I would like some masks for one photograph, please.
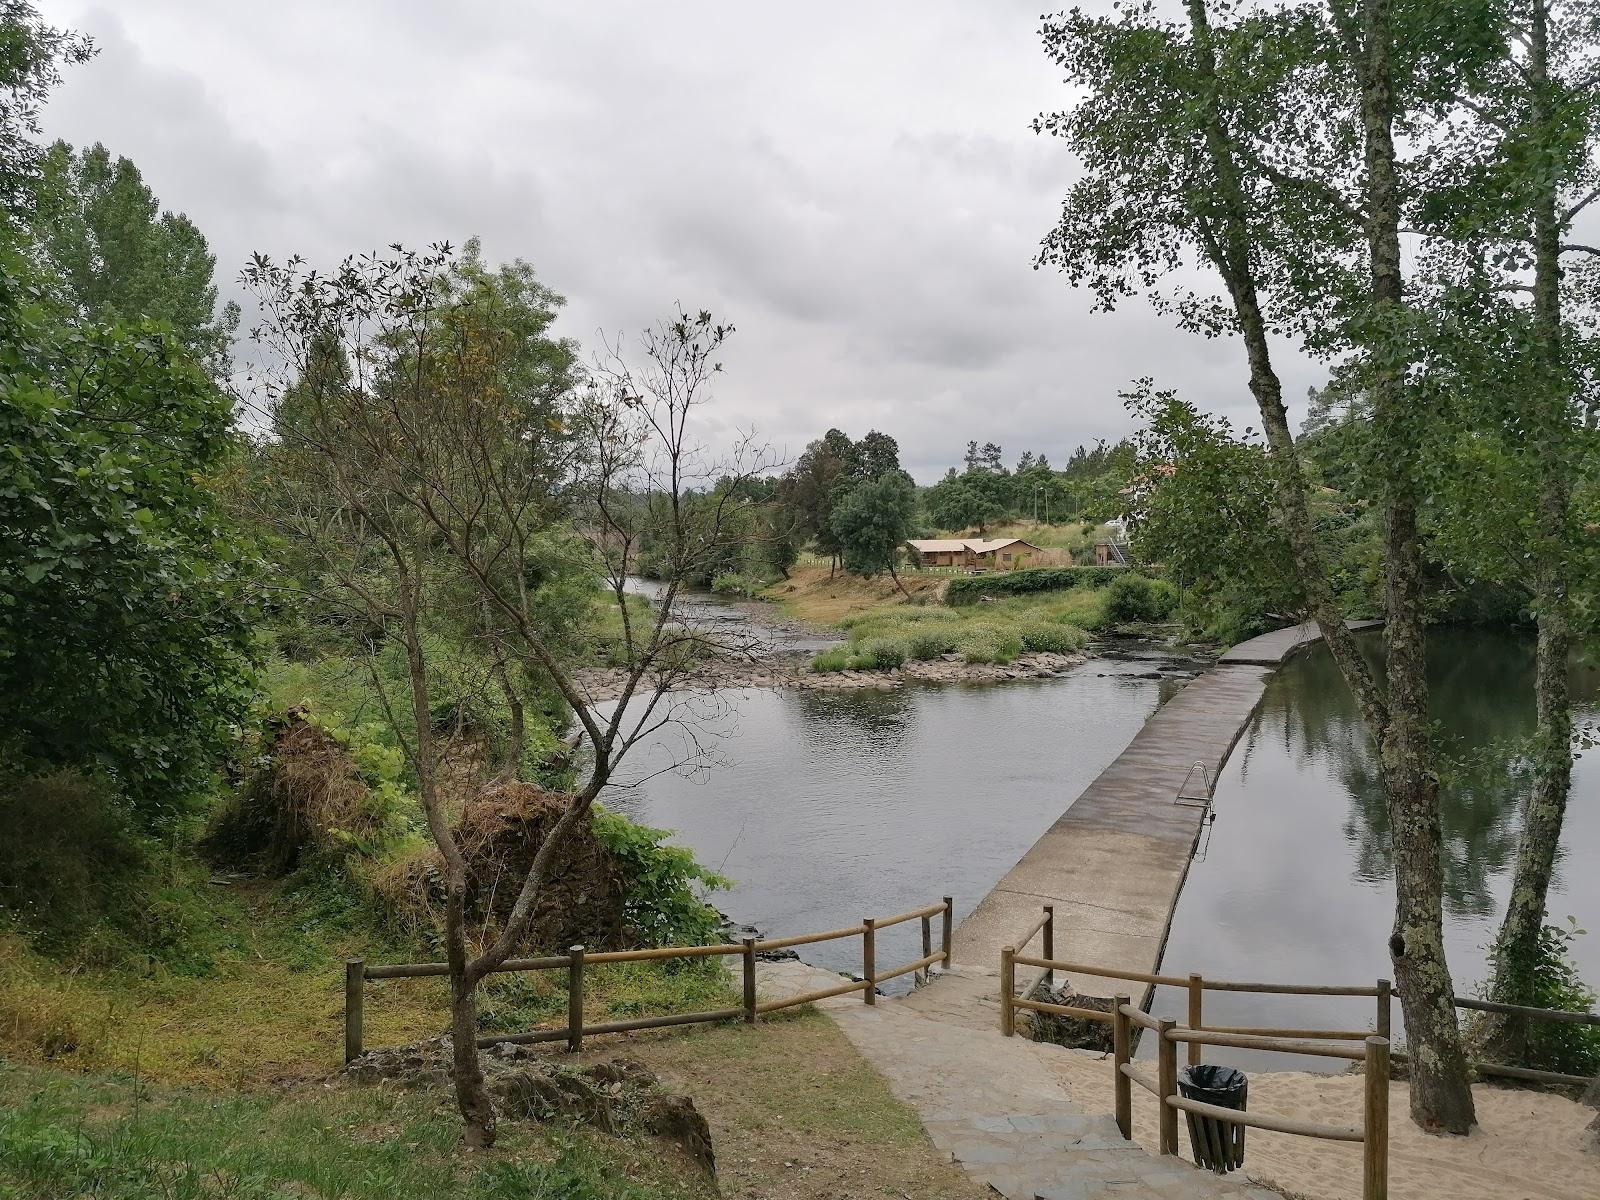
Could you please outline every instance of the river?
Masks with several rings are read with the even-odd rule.
[[[1292,659],[1278,672],[1216,783],[1217,820],[1178,902],[1162,970],[1238,980],[1361,983],[1393,976],[1386,943],[1393,916],[1393,881],[1386,815],[1373,754],[1349,694],[1325,648],[1316,645]],[[1532,639],[1498,631],[1441,629],[1430,633],[1430,678],[1435,718],[1451,754],[1477,759],[1448,772],[1442,792],[1445,862],[1446,947],[1458,994],[1470,994],[1485,974],[1485,949],[1493,940],[1510,886],[1526,780],[1508,771],[1508,753],[1493,749],[1534,729]],[[1578,758],[1549,912],[1553,924],[1600,922],[1600,760],[1589,754]],[[1371,1001],[1208,992],[1206,1018],[1216,1025],[1351,1029],[1371,1020]],[[1600,717],[1600,671],[1573,670],[1577,719]],[[1600,984],[1600,925],[1574,942],[1574,956],[1586,981]],[[1247,1065],[1327,1070],[1329,1061],[1207,1051],[1212,1057]],[[1180,1020],[1186,1012],[1183,996],[1160,990],[1154,1012]],[[1379,639],[1370,634],[1363,641],[1374,652]],[[1403,1034],[1396,1003],[1396,1033]]]
[[[996,685],[919,685],[851,691],[752,689],[720,692],[720,712],[695,702],[699,743],[721,761],[700,772],[655,774],[686,755],[684,730],[657,737],[627,760],[623,774],[638,786],[609,788],[603,803],[644,823],[669,830],[705,864],[731,877],[734,886],[713,900],[734,919],[773,937],[842,927],[953,897],[958,920],[975,905],[1097,774],[1116,757],[1153,711],[1182,681],[1165,660],[1095,658],[1061,677]],[[841,971],[860,971],[858,938],[805,947],[807,961]],[[921,956],[915,922],[883,932],[878,961],[888,967]]]
[[[1183,665],[1139,656],[1095,658],[1061,677],[989,686],[918,686],[862,691],[738,690],[694,706],[700,745],[720,762],[695,774],[660,773],[685,754],[682,731],[640,746],[623,774],[637,786],[611,788],[604,802],[638,820],[664,829],[735,883],[715,900],[731,917],[775,936],[833,928],[955,896],[958,919],[974,906],[1182,683]],[[1392,974],[1385,947],[1392,915],[1392,877],[1384,810],[1370,751],[1349,696],[1324,648],[1312,647],[1281,668],[1216,783],[1217,822],[1191,871],[1176,911],[1163,970],[1266,981],[1365,982]],[[1452,749],[1476,755],[1444,788],[1448,952],[1460,992],[1479,981],[1509,883],[1524,787],[1491,747],[1532,730],[1532,647],[1528,638],[1485,631],[1435,630],[1430,639],[1436,717]],[[1551,911],[1556,921],[1600,919],[1600,762],[1585,756],[1578,763]],[[1217,1024],[1344,1028],[1370,1020],[1370,1002],[1212,993],[1206,1017]],[[837,970],[860,970],[858,940],[807,947],[807,959]],[[879,963],[893,966],[918,955],[914,922],[882,935]],[[747,623],[743,609],[691,595],[685,618],[706,623]],[[1600,719],[1600,671],[1574,672],[1579,719]],[[1599,929],[1574,946],[1585,979],[1600,983]],[[808,635],[779,630],[775,649],[809,648]],[[1158,1014],[1182,1017],[1181,996],[1157,994]],[[1271,1066],[1327,1069],[1328,1061],[1272,1058]]]

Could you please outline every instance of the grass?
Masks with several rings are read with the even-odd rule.
[[[983,536],[987,538],[1020,538],[1044,549],[1066,550],[1074,555],[1086,554],[1092,562],[1091,552],[1098,541],[1111,540],[1112,534],[1107,526],[1081,522],[1070,522],[1063,524],[1050,524],[1024,520],[988,527]],[[933,536],[965,537],[969,531],[957,531]]]
[[[812,664],[815,671],[889,669],[910,660],[931,660],[953,652],[969,663],[1009,663],[1025,652],[1072,653],[1082,649],[1089,639],[1089,630],[1105,626],[1105,595],[1097,589],[1075,590],[1014,598],[956,609],[908,605],[888,605],[857,611],[837,623],[848,633],[848,642],[818,654]]]
[[[413,960],[417,952],[391,939],[326,888],[290,884],[249,884],[218,888],[207,900],[215,936],[214,965],[204,974],[177,973],[152,960],[109,968],[67,963],[35,953],[16,935],[0,934],[0,1046],[16,1060],[80,1070],[133,1071],[160,1082],[214,1086],[251,1086],[320,1077],[337,1068],[342,1058],[343,960],[352,956],[375,962]],[[728,1007],[734,1003],[725,975],[704,964],[606,964],[585,972],[586,1018],[593,1021]],[[401,1044],[436,1035],[448,1024],[447,984],[436,979],[370,981],[363,1010],[367,1045]],[[487,980],[480,995],[484,1026],[494,1031],[565,1022],[565,976],[557,973],[499,975]]]
[[[263,1200],[292,1197],[334,1200],[558,1200],[697,1200],[717,1194],[714,1187],[687,1163],[653,1143],[618,1140],[580,1130],[506,1125],[497,1151],[473,1156],[460,1149],[459,1120],[442,1093],[407,1094],[386,1089],[308,1089],[239,1095],[156,1087],[127,1076],[77,1076],[0,1062],[0,1197],[33,1200]]]

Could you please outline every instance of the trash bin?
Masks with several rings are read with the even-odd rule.
[[[1243,1161],[1245,1126],[1213,1117],[1186,1112],[1190,1140],[1196,1163],[1218,1174],[1224,1174],[1241,1166]],[[1246,1110],[1247,1078],[1243,1072],[1233,1067],[1209,1064],[1199,1064],[1182,1068],[1178,1076],[1179,1091],[1184,1098],[1228,1109]]]

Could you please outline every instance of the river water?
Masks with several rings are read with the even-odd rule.
[[[1278,672],[1216,783],[1216,819],[1202,859],[1193,865],[1176,910],[1163,969],[1182,976],[1193,970],[1219,979],[1362,984],[1393,975],[1386,944],[1393,915],[1393,877],[1386,815],[1372,752],[1349,694],[1325,648],[1317,645],[1292,659]],[[1533,645],[1529,638],[1480,630],[1435,630],[1430,633],[1430,673],[1435,717],[1451,755],[1469,762],[1447,771],[1442,795],[1445,842],[1446,948],[1458,994],[1470,994],[1485,974],[1485,950],[1494,937],[1509,889],[1527,780],[1512,773],[1506,742],[1533,732]],[[1549,913],[1553,923],[1564,924],[1569,914],[1595,932],[1575,939],[1574,955],[1587,982],[1600,984],[1600,754],[1578,758]],[[1206,1020],[1221,1025],[1357,1029],[1373,1018],[1371,1000],[1207,993]],[[1209,1059],[1277,1069],[1328,1070],[1332,1061],[1208,1050]],[[1592,721],[1599,715],[1600,671],[1573,671],[1577,719]],[[1186,999],[1161,988],[1154,1012],[1183,1020]],[[1404,1035],[1395,1003],[1396,1033]]]
[[[684,758],[690,748],[682,728],[654,740],[625,762],[624,776],[643,783],[607,790],[603,803],[646,824],[674,830],[674,838],[735,883],[713,900],[730,916],[772,937],[838,928],[954,897],[957,920],[971,909],[1099,772],[1116,757],[1158,705],[1180,685],[1162,661],[1094,659],[1061,677],[988,686],[922,685],[852,691],[750,689],[719,693],[720,713],[696,702],[697,743],[722,761],[693,775],[653,774]],[[920,956],[916,921],[880,934],[877,961],[887,969]],[[838,971],[860,971],[860,940],[851,939],[804,947],[806,960]]]
[[[1182,666],[1138,656],[1096,658],[1059,678],[984,686],[916,686],[866,691],[736,690],[686,702],[688,722],[639,746],[604,802],[638,820],[662,828],[735,882],[714,900],[734,919],[773,937],[833,928],[955,897],[957,918],[969,912],[1181,684]],[[1391,975],[1386,946],[1392,915],[1392,872],[1385,815],[1373,760],[1352,702],[1324,648],[1312,647],[1280,669],[1216,783],[1217,820],[1177,905],[1163,970],[1267,981],[1363,983]],[[1452,752],[1469,760],[1444,787],[1448,950],[1459,993],[1479,981],[1509,883],[1526,781],[1509,770],[1510,752],[1495,748],[1532,730],[1532,646],[1522,636],[1438,629],[1430,636],[1435,713]],[[1600,920],[1600,754],[1579,759],[1551,908],[1553,919]],[[1351,1029],[1371,1021],[1371,1001],[1211,994],[1206,1017],[1215,1024]],[[920,954],[914,921],[880,935],[879,966],[895,966]],[[681,612],[690,623],[749,625],[742,609],[692,595]],[[807,960],[836,970],[859,971],[859,939],[805,947]],[[1600,720],[1600,671],[1574,672],[1580,719]],[[1252,1067],[1328,1069],[1331,1060],[1214,1054]],[[1574,946],[1585,979],[1600,983],[1600,931]],[[791,631],[766,632],[775,649],[810,649],[818,640]],[[668,769],[695,750],[717,763],[686,775]],[[1160,992],[1158,1014],[1182,1018],[1183,997]]]

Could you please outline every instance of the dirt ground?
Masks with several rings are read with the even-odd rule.
[[[757,1027],[718,1027],[595,1041],[584,1060],[635,1057],[657,1072],[665,1087],[691,1096],[712,1127],[720,1192],[730,1200],[849,1200],[877,1196],[922,1200],[983,1200],[992,1196],[934,1150],[914,1113],[897,1100],[831,1021],[817,1013],[770,1020]]]

